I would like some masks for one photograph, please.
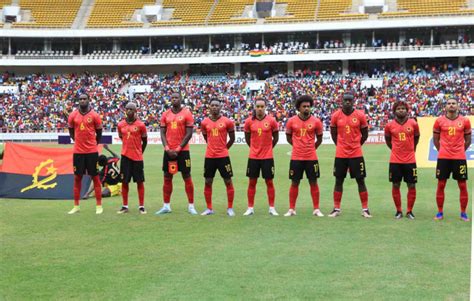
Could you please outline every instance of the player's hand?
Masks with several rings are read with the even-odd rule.
[[[178,155],[176,151],[172,150],[168,150],[167,153],[170,158],[171,159],[175,159],[177,156]]]

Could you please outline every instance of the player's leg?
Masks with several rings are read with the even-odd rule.
[[[320,175],[319,161],[315,160],[316,161],[307,161],[305,164],[305,172],[309,182],[310,188],[310,192],[312,200],[313,206],[313,216],[323,217],[324,216],[320,210],[320,194],[319,187],[317,181]]]
[[[372,217],[368,208],[368,193],[367,188],[365,183],[366,171],[366,167],[365,162],[363,156],[358,158],[353,158],[349,159],[349,166],[350,174],[351,178],[355,178],[357,182],[358,186],[358,190],[362,208],[362,216],[368,218]]]
[[[269,206],[269,214],[273,216],[277,216],[279,215],[275,209],[274,205],[275,201],[275,190],[273,180],[275,172],[274,161],[274,159],[268,159],[262,161],[263,165],[262,166],[262,176],[265,180],[266,185],[267,189],[267,194]]]
[[[102,214],[103,212],[102,201],[102,188],[100,180],[98,173],[98,153],[93,153],[91,154],[87,154],[86,157],[86,166],[87,172],[91,177],[94,185],[94,189],[96,201],[96,214]]]
[[[74,176],[73,191],[74,205],[73,209],[68,212],[68,214],[74,214],[79,212],[80,210],[80,195],[82,183],[82,178],[85,171],[85,158],[83,154],[73,154],[73,164]]]
[[[249,216],[254,214],[254,204],[256,191],[256,187],[258,179],[260,172],[260,160],[250,159],[251,158],[248,159],[247,170],[246,175],[249,179],[247,191],[248,207],[244,214],[242,215],[246,216]]]
[[[144,181],[145,183],[144,169],[144,165],[143,161],[132,161],[132,171],[133,169],[132,175],[133,179],[137,184],[137,189],[139,201],[139,213],[142,214],[146,214],[147,212],[144,206],[145,199],[144,198],[145,194]]]
[[[163,190],[163,207],[158,211],[154,214],[160,215],[161,214],[171,213],[172,212],[170,204],[171,197],[173,190],[173,175],[168,172],[164,172],[163,183],[162,192]]]
[[[235,192],[232,180],[233,172],[231,162],[229,157],[224,157],[226,158],[221,158],[217,159],[218,166],[219,172],[224,181],[226,187],[227,201],[228,199],[227,214],[229,216],[235,216],[235,214],[233,210],[233,205]]]
[[[204,176],[205,180],[204,195],[206,203],[206,207],[207,207],[205,211],[200,214],[202,215],[209,215],[214,214],[214,213],[212,205],[212,187],[213,181],[217,168],[217,163],[216,159],[206,158],[205,157],[204,168]]]
[[[188,202],[188,212],[193,215],[197,215],[197,211],[195,210],[194,203],[194,186],[193,181],[191,175],[191,162],[190,155],[189,151],[181,151],[178,156],[178,169],[181,173],[184,181],[185,187],[185,191],[187,196]]]
[[[407,195],[407,210],[406,217],[410,219],[414,219],[415,217],[413,213],[413,209],[416,199],[416,194],[417,172],[417,168],[416,164],[405,164],[404,167],[405,168],[404,173],[404,178],[407,185],[408,190]]]
[[[117,213],[117,214],[121,214],[128,213],[129,211],[128,205],[129,189],[129,183],[131,179],[132,175],[131,176],[132,170],[131,172],[132,165],[131,167],[131,162],[128,157],[122,156],[122,157],[120,161],[120,174],[122,186],[121,194],[122,196],[122,206]]]
[[[468,174],[467,164],[466,160],[454,160],[455,163],[453,167],[453,178],[457,181],[460,193],[460,207],[461,211],[460,216],[461,220],[466,221],[470,221],[466,211],[468,204],[468,195],[467,184]]]
[[[347,172],[349,165],[349,160],[345,158],[335,158],[334,165],[334,170],[333,174],[335,178],[335,184],[333,193],[333,197],[334,207],[328,216],[331,217],[336,217],[340,215],[341,211],[341,204],[343,192],[343,185]]]
[[[401,182],[397,181],[398,182],[393,181],[395,182],[392,182],[392,197],[394,204],[396,208],[396,212],[395,217],[396,219],[400,219],[403,218],[402,208],[401,195],[400,186],[401,188]]]
[[[295,210],[297,198],[299,193],[299,188],[300,180],[302,179],[304,170],[303,162],[299,160],[290,160],[289,174],[289,178],[291,181],[289,192],[289,208],[288,212],[283,215],[287,217],[296,215],[296,210]]]
[[[400,220],[403,216],[402,210],[401,195],[400,189],[402,177],[401,168],[400,164],[393,163],[389,163],[389,180],[392,184],[392,197],[396,210],[395,218]]]
[[[436,199],[438,210],[437,215],[433,218],[436,220],[442,220],[444,217],[443,211],[445,196],[445,189],[447,180],[450,176],[451,172],[451,160],[442,159],[438,159],[437,163],[436,172],[436,176],[438,180],[437,188],[436,193]]]

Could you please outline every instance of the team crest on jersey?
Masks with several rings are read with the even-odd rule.
[[[460,126],[460,129],[463,125],[463,123],[462,122],[458,122],[457,124],[459,128]]]
[[[182,121],[183,120],[183,116],[179,116],[178,119],[178,121]]]
[[[409,128],[406,128],[407,132],[411,132],[412,131],[411,127],[407,127]]]
[[[265,129],[266,127],[267,129],[269,125],[266,121],[264,124]]]
[[[308,126],[308,129],[310,129],[312,128],[312,124],[308,124],[307,128]]]
[[[353,118],[352,121],[353,123],[357,123],[357,118]]]
[[[135,126],[133,129],[134,132],[137,132],[138,131],[138,127]]]
[[[91,123],[92,121],[92,120],[89,116],[87,119],[87,123]]]
[[[223,123],[219,123],[218,127],[219,126],[221,128],[225,125]]]

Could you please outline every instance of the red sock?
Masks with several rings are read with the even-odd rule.
[[[467,184],[465,180],[461,181],[458,181],[458,186],[460,190],[460,201],[461,211],[462,213],[466,213],[466,209],[468,204],[468,197]]]
[[[144,206],[144,197],[145,193],[144,182],[138,182],[137,184],[137,188],[139,200],[139,206],[142,207]]]
[[[233,204],[235,191],[232,183],[228,183],[230,184],[226,184],[226,188],[228,203],[228,208],[233,208]]]
[[[333,194],[334,204],[334,208],[336,209],[340,209],[341,207],[341,203],[343,192],[341,191],[334,191]]]
[[[74,197],[74,206],[79,206],[80,202],[80,195],[82,183],[82,176],[78,175],[74,175],[73,195]]]
[[[185,185],[185,189],[189,204],[193,204],[194,202],[194,185],[191,176],[185,179],[184,178]]]
[[[401,195],[400,188],[396,188],[392,186],[392,196],[397,212],[402,212]],[[408,211],[410,211],[409,209]]]
[[[97,206],[101,206],[102,204],[102,189],[100,180],[98,175],[97,175],[93,177],[92,178],[94,185],[95,196],[96,200],[96,204]]]
[[[313,203],[313,209],[319,209],[320,194],[319,187],[317,184],[317,183],[310,185],[310,190]]]
[[[247,192],[248,200],[248,207],[254,207],[254,202],[255,198],[256,190],[257,179],[251,178],[249,178],[248,188]]]
[[[292,209],[294,210],[296,205],[296,201],[298,196],[299,190],[299,186],[297,185],[293,185],[293,184],[290,186],[289,195],[290,209]]]
[[[169,204],[170,202],[171,195],[173,190],[173,187],[172,178],[164,177],[163,188],[163,195],[164,203]]]
[[[273,181],[272,179],[266,179],[267,191],[268,200],[269,204],[270,207],[274,207],[275,197],[275,190],[274,186]]]
[[[407,212],[411,212],[413,209],[416,199],[416,188],[414,187],[412,188],[408,188],[407,199]]]
[[[212,210],[212,185],[208,184],[205,184],[204,191],[204,195],[207,206],[208,209]]]
[[[443,211],[444,201],[445,197],[444,190],[446,186],[446,181],[445,179],[443,180],[438,180],[438,182],[436,194],[436,201],[437,203],[438,211],[441,212]]]
[[[129,183],[125,182],[122,182],[122,202],[123,206],[128,206],[128,201],[129,187]]]
[[[365,192],[359,192],[361,202],[362,206],[362,209],[367,209],[368,207],[368,191],[363,191]]]

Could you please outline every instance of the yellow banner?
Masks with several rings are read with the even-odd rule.
[[[438,153],[434,146],[433,141],[433,126],[435,121],[437,117],[422,117],[418,118],[418,122],[420,129],[420,139],[419,143],[417,147],[416,155],[417,167],[436,167]],[[474,144],[471,144],[470,148],[466,151],[467,163],[469,168],[474,168]],[[472,127],[474,124],[474,116],[469,116],[471,123]],[[474,132],[473,135],[471,139],[474,139]]]

